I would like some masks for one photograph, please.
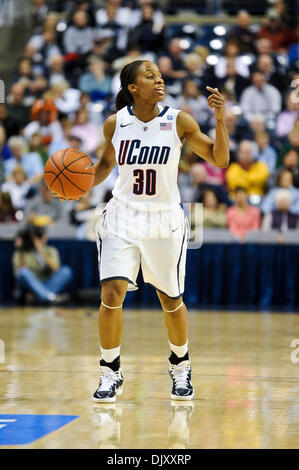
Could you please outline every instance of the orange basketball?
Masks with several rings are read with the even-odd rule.
[[[94,182],[95,174],[95,169],[92,160],[83,152],[74,148],[67,148],[55,152],[47,161],[44,170],[44,178],[47,185],[50,190],[59,194],[62,198],[69,199],[78,199],[91,188]]]

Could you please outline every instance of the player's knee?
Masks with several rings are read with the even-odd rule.
[[[123,291],[123,288],[116,283],[115,283],[110,282],[112,283],[110,283],[106,285],[102,285],[102,301],[107,305],[112,307],[117,306],[122,304],[125,295]]]
[[[177,312],[177,307],[181,305],[179,304],[182,304],[182,299],[181,297],[177,299],[172,299],[168,297],[164,296],[161,302],[162,302],[162,306],[164,311],[170,311],[166,313],[172,313],[172,311]]]

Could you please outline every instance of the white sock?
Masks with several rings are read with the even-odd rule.
[[[101,354],[102,359],[106,362],[110,363],[114,361],[120,354],[120,346],[115,348],[109,349],[105,349],[100,346]]]
[[[179,357],[184,357],[188,351],[188,339],[187,341],[184,345],[180,346],[174,345],[169,341],[170,349]]]

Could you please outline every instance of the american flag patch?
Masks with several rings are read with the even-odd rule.
[[[167,115],[167,120],[173,120],[173,116],[171,115]]]
[[[160,123],[160,130],[164,130],[168,131],[172,130],[172,123],[168,122],[166,123]]]

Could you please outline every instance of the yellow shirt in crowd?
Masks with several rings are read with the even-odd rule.
[[[253,194],[257,194],[261,196],[265,194],[265,187],[267,180],[269,176],[269,170],[266,164],[262,162],[257,161],[252,164],[248,169],[244,169],[239,163],[232,163],[227,170],[226,175],[226,179],[228,188],[230,192],[234,191],[236,187],[243,187],[247,189],[249,195]]]

